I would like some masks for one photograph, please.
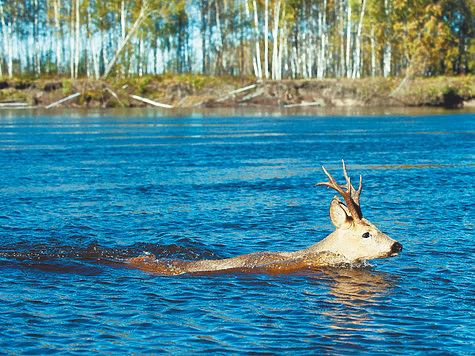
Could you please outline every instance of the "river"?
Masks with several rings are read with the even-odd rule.
[[[221,354],[351,355],[355,354],[468,355],[475,349],[474,284],[474,142],[475,114],[468,112],[339,112],[288,112],[224,111],[169,113],[151,110],[129,111],[0,112],[0,354],[195,354],[203,352]],[[282,274],[251,270],[165,276],[132,268],[123,261],[148,251],[158,257],[191,260],[229,257],[257,251],[293,251],[311,246],[334,230],[327,213],[334,192],[314,184],[325,180],[322,164],[341,182],[343,157],[354,180],[362,174],[364,187],[360,202],[365,217],[405,247],[398,257],[370,261],[366,267],[304,269]]]

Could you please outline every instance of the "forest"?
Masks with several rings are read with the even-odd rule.
[[[475,49],[472,40],[474,25],[475,2],[468,0],[192,0],[0,0],[0,76],[30,76],[36,78],[47,76],[62,76],[95,78],[142,76],[147,74],[186,73],[209,75],[253,76],[268,79],[393,77],[456,75],[473,74]]]

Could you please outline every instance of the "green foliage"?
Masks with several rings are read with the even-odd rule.
[[[79,96],[78,103],[81,105],[96,101],[101,102],[103,101],[104,97],[102,91],[94,90],[87,90]]]
[[[460,77],[459,79],[458,90],[460,95],[466,99],[469,99],[475,97],[475,77],[473,76],[469,76],[465,77]]]
[[[66,78],[62,80],[62,92],[64,96],[72,94],[72,80]]]
[[[138,79],[138,87],[139,91],[141,94],[145,94],[147,92],[147,88],[148,86],[152,81],[153,80],[151,76],[146,76]]]
[[[0,90],[0,101],[17,100],[23,102],[29,101],[27,96],[26,93],[22,92],[23,91],[16,90],[13,88],[9,89]]]

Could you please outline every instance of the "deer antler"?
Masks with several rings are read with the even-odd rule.
[[[341,194],[345,201],[349,211],[351,215],[355,221],[362,219],[362,214],[359,203],[359,197],[362,190],[362,178],[360,175],[360,181],[358,190],[355,190],[351,182],[346,170],[346,166],[344,160],[342,160],[343,166],[343,171],[346,181],[346,185],[339,185],[329,172],[322,166],[325,173],[329,179],[329,182],[325,182],[317,183],[316,186],[323,185],[334,189]],[[343,190],[346,189],[347,191]]]

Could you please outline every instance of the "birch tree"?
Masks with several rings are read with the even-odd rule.
[[[152,5],[156,5],[158,4],[153,4],[148,0],[143,0],[138,17],[137,17],[128,33],[118,47],[110,61],[107,63],[106,68],[102,76],[103,79],[107,78],[109,75],[120,55],[125,46],[128,42],[135,34],[140,27],[143,22],[152,14],[160,11],[160,9],[152,7]]]
[[[264,71],[266,80],[269,76],[268,50],[269,30],[269,1],[265,0],[264,13]]]
[[[60,0],[51,0],[53,1],[54,21],[55,32],[56,38],[56,68],[57,74],[61,74],[61,68],[62,64],[61,59],[62,59],[61,50],[62,35],[61,26],[60,9],[61,3],[60,5]]]
[[[346,66],[345,57],[345,37],[344,33],[345,25],[345,13],[343,0],[340,0],[339,5],[339,26],[340,50],[339,57],[340,61],[339,72],[338,76],[343,77],[344,77],[345,70]]]
[[[363,23],[363,19],[365,11],[366,4],[366,0],[363,0],[362,3],[360,11],[360,18],[359,20],[357,32],[355,40],[356,44],[355,55],[354,54],[355,59],[352,77],[353,79],[358,78],[360,78],[361,74],[361,35]]]
[[[351,3],[348,3],[347,8],[347,27],[346,34],[347,38],[346,49],[346,74],[347,78],[351,78],[351,68],[352,70],[350,58],[351,60],[351,34],[352,28],[351,15],[352,11],[351,7]]]
[[[0,0],[0,74],[10,77],[27,73],[38,77],[51,71],[76,78],[82,75],[107,78],[115,69],[117,74],[123,77],[165,72],[237,75],[251,72],[258,78],[313,78],[346,77],[355,79],[366,76],[391,76],[457,74],[461,73],[470,74],[474,67],[473,50],[473,22],[475,7],[467,0],[412,1],[406,0],[143,0]]]
[[[327,33],[326,27],[327,27],[326,19],[327,17],[327,0],[323,0],[323,5],[319,12],[318,17],[318,25],[320,36],[320,41],[318,45],[318,53],[317,74],[317,78],[322,79],[324,78],[326,70],[327,58],[326,59],[327,53],[327,45],[328,45],[326,32]]]
[[[255,52],[255,59],[257,71],[256,75],[259,79],[263,77],[261,61],[260,55],[261,55],[260,51],[259,38],[259,28],[258,11],[257,7],[256,0],[253,0],[254,23],[254,30]]]
[[[74,57],[74,78],[78,78],[79,64],[80,40],[80,1],[76,0],[75,5],[75,26]]]
[[[206,0],[199,0],[200,22],[201,22],[200,27],[201,43],[202,65],[202,71],[203,75],[208,73],[207,66],[207,43],[206,38],[207,30],[206,32],[207,26],[207,18],[206,20],[208,1]]]
[[[277,0],[275,3],[274,12],[273,36],[273,46],[272,69],[272,79],[277,79],[281,76],[278,73],[280,67],[278,62],[279,60],[278,44],[279,44],[278,38],[279,32],[279,25],[281,0]]]
[[[392,52],[391,41],[387,40],[383,45],[383,77],[389,77],[391,73],[391,58]],[[385,30],[385,37],[388,38],[390,37],[390,30],[389,21],[391,14],[391,2],[388,0],[384,0],[384,10],[386,18],[388,23]]]
[[[13,28],[16,22],[16,18],[15,11],[12,9],[16,6],[13,3],[13,8],[9,9],[11,12],[10,16],[7,17],[7,15],[5,12],[5,8],[3,4],[3,0],[0,0],[0,19],[3,31],[3,37],[4,47],[7,57],[7,66],[8,76],[11,78],[13,75]]]

